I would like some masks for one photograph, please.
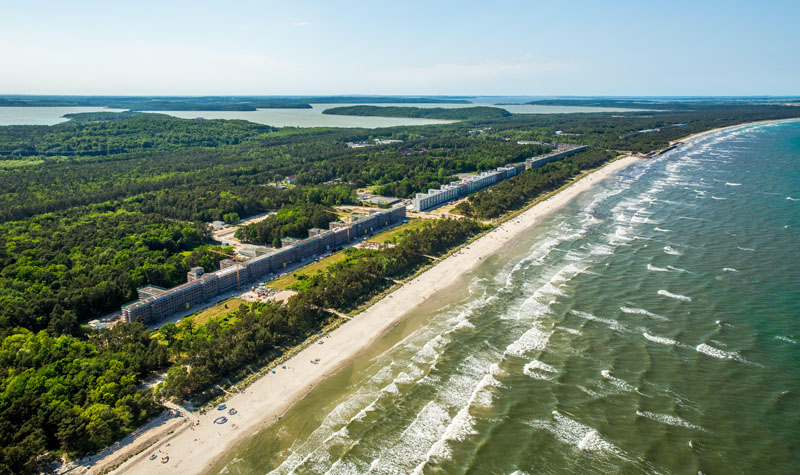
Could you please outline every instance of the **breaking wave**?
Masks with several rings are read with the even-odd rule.
[[[658,295],[659,295],[679,300],[690,302],[693,301],[691,297],[678,294],[674,294],[666,290],[661,290],[657,291]]]
[[[650,334],[646,332],[643,332],[643,336],[648,340],[653,342],[662,344],[667,345],[671,345],[673,346],[678,344],[678,342],[674,340],[668,338],[656,336]]]
[[[668,321],[668,318],[654,313],[644,309],[629,307],[624,307],[620,307],[621,311],[628,314],[638,314],[645,315],[649,317],[657,320]]]
[[[609,370],[602,370],[601,375],[612,384],[620,389],[625,391],[632,392],[636,391],[636,388],[631,385],[625,381],[612,375]]]
[[[681,427],[704,432],[708,432],[701,427],[691,423],[677,416],[668,414],[663,414],[644,411],[638,411],[635,413],[641,417],[647,418],[675,427]]]

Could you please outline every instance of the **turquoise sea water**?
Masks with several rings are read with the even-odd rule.
[[[462,286],[428,304],[376,344],[376,349],[318,387],[278,423],[247,441],[218,468],[228,474],[293,473],[797,473],[800,469],[800,145],[800,122],[737,127],[707,135],[653,160],[640,162],[609,178],[550,217],[464,278]]]

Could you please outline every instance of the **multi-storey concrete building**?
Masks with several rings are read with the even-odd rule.
[[[544,155],[530,158],[525,161],[525,169],[532,169],[540,167],[552,162],[571,155],[587,150],[589,146],[581,145],[574,145],[560,144],[551,152]]]
[[[441,186],[439,190],[429,189],[427,193],[418,193],[413,200],[413,210],[418,211],[428,209],[451,200],[456,199],[516,175],[526,168],[524,164],[515,164],[502,167],[476,175],[465,178],[458,182],[453,182]]]
[[[516,175],[525,169],[533,169],[567,156],[587,150],[588,146],[582,145],[558,144],[553,151],[545,155],[529,158],[523,163],[506,165],[495,170],[484,172],[478,175],[467,177],[458,182],[453,182],[441,186],[439,190],[429,189],[427,193],[417,193],[413,201],[413,210],[422,211],[461,197]]]
[[[347,224],[338,222],[330,224],[330,230],[315,230],[311,237],[297,242],[290,247],[285,247],[268,254],[260,255],[243,262],[229,260],[221,261],[221,270],[211,273],[205,273],[202,267],[192,268],[187,274],[187,282],[171,289],[164,289],[153,286],[142,287],[138,292],[139,299],[122,307],[123,318],[127,321],[134,321],[140,319],[146,323],[156,322],[189,309],[194,306],[268,275],[280,273],[289,266],[306,260],[338,248],[356,239],[370,234],[377,230],[405,219],[406,209],[403,205],[392,209],[378,211]]]

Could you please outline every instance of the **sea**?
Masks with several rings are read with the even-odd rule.
[[[361,104],[311,104],[311,109],[259,109],[255,111],[150,111],[154,113],[165,114],[180,118],[191,119],[199,118],[210,119],[243,120],[278,127],[305,127],[370,128],[441,124],[456,122],[449,120],[424,119],[416,118],[328,115],[322,113],[325,109],[358,105],[390,106],[428,108],[438,107],[445,108],[459,108],[479,106],[500,107],[516,114],[534,114],[613,112],[636,112],[644,109],[630,109],[603,107],[563,106],[552,106],[523,104],[498,106],[490,102],[477,102],[468,104],[446,103],[397,103]],[[96,107],[0,107],[0,126],[15,125],[52,125],[67,121],[63,114],[89,112],[120,112],[125,110]]]
[[[213,472],[228,474],[386,473],[555,474],[594,473],[711,474],[800,473],[800,121],[739,126],[706,134],[654,159],[642,160],[608,178],[551,215],[463,278],[458,286],[423,305],[377,342],[371,351],[319,385],[277,422],[238,446]]]

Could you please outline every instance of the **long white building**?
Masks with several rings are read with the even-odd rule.
[[[418,211],[426,210],[454,199],[460,198],[481,189],[499,182],[516,175],[525,169],[537,168],[551,162],[570,155],[587,150],[588,146],[583,145],[557,144],[553,151],[545,155],[529,158],[523,163],[508,165],[454,182],[442,186],[438,189],[429,189],[427,193],[417,193],[413,201],[413,210]]]
[[[524,162],[522,164],[508,165],[504,167],[500,167],[495,170],[484,172],[478,175],[468,177],[456,182],[452,182],[441,186],[439,190],[433,189],[429,189],[427,193],[417,193],[413,201],[413,208],[416,212],[431,208],[454,199],[456,199],[516,175],[526,168]]]

